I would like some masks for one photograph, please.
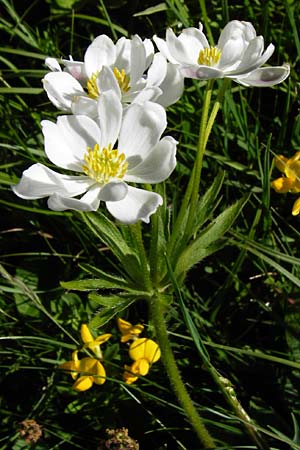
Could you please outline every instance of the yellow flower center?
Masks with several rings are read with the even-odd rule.
[[[114,67],[113,72],[117,81],[121,91],[123,94],[128,92],[130,88],[130,79],[128,75],[127,77],[125,70],[123,69],[119,70],[118,68]],[[100,71],[96,71],[88,80],[86,86],[87,93],[89,97],[93,99],[97,99],[99,97],[100,93],[96,81]]]
[[[105,184],[109,182],[111,178],[122,179],[127,171],[128,165],[126,158],[124,153],[119,153],[118,149],[112,149],[112,145],[110,143],[107,148],[100,149],[99,144],[95,144],[94,149],[88,147],[84,157],[86,164],[83,165],[82,168],[85,174],[94,180],[101,184]]]
[[[121,92],[124,93],[128,92],[130,88],[130,79],[126,74],[125,70],[123,69],[119,70],[118,68],[114,67],[113,71],[119,85]]]
[[[221,50],[217,47],[208,47],[210,48],[205,48],[201,50],[200,50],[198,58],[198,61],[197,61],[199,65],[214,66],[219,62],[221,55]]]
[[[99,74],[99,71],[93,73],[90,79],[89,78],[86,85],[87,93],[88,91],[88,96],[93,99],[97,99],[98,98],[100,93],[96,82],[97,78]]]

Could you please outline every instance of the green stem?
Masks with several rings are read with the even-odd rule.
[[[140,221],[130,226],[132,233],[139,256],[141,269],[140,272],[143,276],[144,280],[144,284],[145,290],[150,292],[152,289],[152,285],[150,275],[150,270],[148,260],[143,241],[141,225]]]
[[[195,161],[185,194],[177,217],[174,225],[172,234],[169,243],[169,254],[172,253],[176,244],[183,221],[187,211],[189,207],[189,203],[195,189],[195,185],[197,177],[197,168],[199,165],[199,158],[202,162],[203,155],[198,154],[203,151],[200,147],[205,138],[205,133],[210,103],[212,90],[213,80],[209,80],[206,86],[206,89],[201,117],[197,150]]]
[[[160,211],[155,212],[157,213],[151,216],[151,234],[150,251],[149,255],[150,273],[151,278],[153,281],[154,286],[156,286],[158,282],[159,275],[159,271],[157,269],[157,263],[158,257],[157,253],[158,237],[158,220],[159,220],[158,216],[160,213]]]
[[[215,45],[214,44],[214,40],[213,37],[209,23],[208,17],[207,13],[205,0],[199,0],[199,3],[201,11],[201,17],[205,27],[205,32],[207,36],[211,46]]]
[[[190,421],[202,444],[206,448],[210,449],[215,447],[214,441],[204,425],[202,420],[195,407],[184,384],[177,366],[170,344],[168,337],[166,323],[164,317],[164,309],[159,294],[155,294],[150,301],[150,311],[153,324],[155,328],[156,336],[161,350],[162,358],[165,368],[177,397],[187,417]]]
[[[202,168],[202,164],[208,138],[207,131],[207,123],[210,103],[211,99],[213,80],[209,80],[207,84],[207,88],[204,99],[204,102],[199,131],[199,136],[198,141],[196,158],[194,166],[194,174],[192,190],[191,199],[188,218],[185,232],[185,236],[188,238],[190,235],[193,226],[195,210],[198,199]]]
[[[215,102],[209,118],[207,123],[204,141],[204,148],[206,148],[207,142],[209,137],[215,120],[218,112],[223,101],[225,93],[229,86],[232,80],[228,79],[224,79],[222,86],[218,93],[217,98]]]
[[[217,98],[213,106],[210,116],[207,121],[209,105],[212,89],[212,84],[207,86],[209,91],[206,98],[207,104],[204,104],[205,114],[207,116],[202,117],[200,126],[196,160],[194,168],[195,168],[195,174],[191,199],[188,218],[184,236],[188,239],[191,235],[193,228],[196,207],[198,200],[201,177],[203,161],[207,143],[214,123],[218,112],[223,101],[225,92],[230,82],[230,79],[224,79],[222,86],[218,93]]]

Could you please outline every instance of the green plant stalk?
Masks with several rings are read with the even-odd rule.
[[[188,210],[191,197],[193,195],[195,183],[195,179],[197,179],[197,167],[199,164],[199,158],[203,159],[199,155],[200,151],[200,143],[204,141],[205,137],[205,133],[210,103],[212,91],[213,80],[209,80],[206,86],[206,89],[201,117],[197,150],[195,161],[185,194],[177,217],[174,226],[169,243],[168,251],[170,255],[171,254],[177,241],[180,229],[181,229],[183,220],[187,210]]]
[[[156,212],[156,213],[152,215],[151,220],[151,239],[149,256],[150,272],[151,279],[152,279],[155,286],[157,285],[158,281],[158,277],[159,273],[156,269],[157,263],[157,253],[158,231],[158,217],[159,211]]]
[[[214,123],[224,97],[225,92],[230,82],[230,79],[225,79],[222,86],[219,91],[208,120],[207,120],[209,105],[210,103],[204,104],[204,113],[206,117],[202,115],[200,126],[196,160],[194,168],[195,172],[194,180],[191,197],[191,201],[189,209],[189,214],[185,231],[185,236],[188,240],[192,232],[196,207],[198,200],[201,177],[203,161],[207,143]],[[206,100],[210,102],[213,80],[209,80],[207,88],[208,94]]]
[[[189,208],[189,213],[185,231],[185,236],[189,238],[193,226],[195,209],[198,199],[200,182],[201,178],[202,164],[208,138],[207,131],[208,116],[212,92],[213,82],[215,80],[209,80],[207,84],[206,93],[205,93],[203,109],[201,117],[198,140],[196,157],[194,167],[194,173],[193,182],[190,205]]]
[[[201,11],[201,17],[205,27],[205,31],[207,35],[211,46],[214,46],[214,41],[213,37],[209,23],[209,21],[207,13],[206,4],[205,0],[199,0],[199,4]]]
[[[143,241],[141,223],[140,221],[130,226],[135,244],[137,250],[139,255],[140,263],[141,270],[140,271],[143,276],[144,280],[144,284],[145,290],[151,292],[152,290],[152,285],[150,276],[150,272],[148,260]]]
[[[202,419],[196,409],[183,382],[172,351],[168,337],[167,329],[164,314],[164,308],[158,292],[157,294],[153,295],[149,303],[152,322],[154,326],[164,365],[178,400],[184,411],[187,417],[190,421],[199,439],[204,447],[209,449],[216,448],[213,439],[204,424]]]

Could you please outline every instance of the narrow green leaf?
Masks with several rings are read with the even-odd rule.
[[[264,261],[288,279],[299,288],[300,288],[300,281],[298,277],[294,275],[282,266],[276,262],[275,263],[274,259],[270,258],[263,253],[258,251],[257,251],[246,244],[245,243],[245,247],[248,251],[262,259]]]
[[[89,326],[93,328],[100,328],[104,326],[107,323],[114,318],[114,317],[119,311],[116,309],[108,308],[104,308],[90,321]]]
[[[175,275],[178,276],[187,271],[194,265],[196,264],[207,256],[220,248],[219,244],[217,242],[230,228],[240,213],[245,204],[248,199],[248,195],[225,210],[188,246],[179,257],[175,269]]]
[[[96,267],[92,266],[89,264],[81,263],[83,264],[79,264],[79,267],[83,269],[84,271],[97,277],[100,277],[101,280],[105,280],[109,283],[110,281],[112,288],[113,286],[115,287],[123,289],[130,289],[130,284],[126,279],[121,277],[114,274],[107,273]]]
[[[166,4],[166,3],[162,2],[164,3],[160,3],[152,7],[150,7],[140,12],[133,14],[133,17],[143,16],[145,15],[149,15],[163,11],[167,10],[168,8]]]
[[[26,51],[22,49],[19,49],[7,47],[0,47],[0,53],[4,53],[15,54],[26,57],[27,58],[35,58],[43,60],[45,60],[45,58],[49,55],[44,54]]]
[[[101,309],[89,323],[90,327],[95,328],[99,328],[103,326],[111,320],[118,314],[122,311],[130,306],[134,301],[134,299],[126,299],[126,300],[119,298],[119,303],[114,306],[115,307],[110,306],[101,308]],[[90,299],[94,301],[95,301],[96,294],[90,294]],[[116,303],[117,299],[114,295],[113,298]],[[108,302],[108,297],[107,300]]]
[[[105,243],[120,261],[126,256],[129,255],[134,255],[134,251],[129,247],[121,232],[118,229],[114,222],[112,221],[106,216],[100,212],[95,213],[86,213],[82,215],[83,218],[93,233]]]
[[[101,289],[117,289],[121,286],[117,286],[115,282],[111,282],[107,280],[103,279],[86,279],[84,280],[77,280],[64,282],[60,282],[60,284],[63,288],[71,290],[86,291],[96,290]]]
[[[115,224],[110,219],[100,212],[95,213],[88,213],[82,214],[82,217],[91,230],[101,242],[105,243],[112,252],[119,260],[123,268],[133,281],[134,280],[138,284],[140,279],[141,269],[139,260],[133,248],[129,247],[124,237]]]
[[[41,88],[19,87],[0,87],[0,94],[25,94],[32,95],[41,94],[43,91],[43,89]]]
[[[200,200],[197,207],[196,221],[195,228],[194,232],[198,231],[199,229],[211,215],[216,207],[217,203],[216,200],[218,196],[224,180],[225,175],[225,171],[220,171],[216,177],[213,183],[210,187],[205,193]]]
[[[107,308],[117,308],[121,306],[127,306],[127,305],[132,303],[133,300],[132,297],[122,297],[119,295],[103,295],[92,293],[89,294],[89,299],[97,304],[103,306]]]
[[[126,304],[132,302],[131,298],[129,302],[128,299],[120,297],[119,295],[106,295],[96,294],[92,292],[89,295],[89,299],[93,302],[97,303],[97,305],[105,306],[107,308],[116,308],[121,305]]]
[[[235,231],[230,233],[232,234],[232,235],[238,238],[243,242],[243,246],[248,248],[250,247],[254,249],[259,253],[260,252],[264,253],[270,256],[274,259],[276,259],[287,262],[294,265],[299,266],[300,264],[300,258],[284,253],[278,251],[257,242],[252,240],[247,239],[247,241],[245,241],[245,237]],[[235,240],[235,244],[237,243]]]
[[[173,271],[169,260],[168,259],[167,254],[165,254],[166,261],[171,281],[173,285],[179,304],[183,317],[185,323],[191,335],[193,341],[200,355],[201,355],[202,361],[209,362],[210,358],[202,339],[188,309],[185,305],[179,286],[177,282],[176,277]]]

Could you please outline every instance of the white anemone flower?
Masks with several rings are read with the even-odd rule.
[[[108,210],[115,218],[124,223],[131,224],[141,220],[148,223],[150,217],[163,202],[162,197],[157,193],[131,186],[126,182],[154,184],[161,182],[168,178],[176,166],[176,141],[170,136],[161,137],[167,125],[165,109],[160,105],[152,102],[129,105],[124,114],[121,102],[114,92],[110,91],[102,94],[97,104],[98,116],[96,121],[85,115],[67,115],[59,116],[56,123],[46,120],[42,122],[46,155],[53,164],[67,171],[75,171],[75,175],[57,173],[39,162],[25,170],[19,183],[12,187],[15,194],[24,199],[37,199],[48,197],[48,208],[57,211],[70,210],[89,211],[97,211],[101,201],[105,202]]]
[[[136,34],[131,40],[123,37],[118,40],[116,44],[106,35],[97,36],[86,51],[84,57],[84,62],[69,60],[62,60],[65,69],[63,71],[55,58],[46,58],[45,63],[51,70],[43,79],[43,85],[50,100],[58,109],[77,114],[85,114],[95,118],[97,110],[97,100],[100,95],[108,90],[114,90],[123,104],[140,103],[147,101],[154,101],[166,106],[176,102],[180,97],[183,91],[183,77],[176,67],[166,61],[162,56],[154,56],[154,48],[152,42],[148,39],[143,40]]]
[[[192,27],[184,29],[178,38],[170,28],[166,31],[166,41],[156,36],[152,37],[160,51],[170,62],[178,65],[182,73],[185,77],[205,80],[219,78],[230,78],[237,82],[246,86],[272,86],[285,80],[291,71],[288,64],[275,67],[261,67],[270,58],[274,51],[274,45],[270,44],[264,51],[264,40],[262,36],[257,36],[254,28],[250,22],[234,20],[228,23],[222,31],[216,46],[210,46],[204,33],[202,24],[197,28]]]

